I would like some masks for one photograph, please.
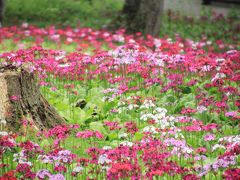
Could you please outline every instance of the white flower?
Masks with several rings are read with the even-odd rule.
[[[15,162],[17,162],[20,161],[18,162],[22,161],[26,161],[26,159],[24,155],[23,151],[21,151],[18,153],[13,154],[13,158],[14,156],[13,161]]]
[[[57,61],[58,61],[64,58],[66,56],[64,55],[58,55],[60,56],[56,56],[55,59]]]
[[[198,112],[201,113],[208,110],[207,109],[205,106],[198,106],[197,109]]]
[[[129,111],[130,110],[137,108],[138,108],[138,105],[134,104],[129,104],[128,107]]]
[[[133,39],[129,39],[129,43],[135,43],[135,40]]]
[[[154,44],[157,48],[161,46],[161,40],[156,38],[154,38]]]
[[[69,162],[68,161],[68,158],[64,157],[63,159],[62,157],[62,161],[65,163]]]
[[[121,138],[125,138],[129,135],[126,133],[121,133],[121,135],[120,133],[118,137]]]
[[[167,40],[169,43],[173,43],[173,40],[170,38],[169,38]]]
[[[219,67],[218,65],[216,68],[217,71],[220,71],[221,69],[220,65]]]
[[[176,133],[174,137],[176,138],[180,138],[179,137],[183,139],[185,139],[184,135],[181,133],[177,133],[177,135]]]
[[[147,121],[148,119],[152,119],[157,120],[157,119],[154,115],[150,113],[146,114],[141,113],[140,120]]]
[[[218,79],[225,78],[227,76],[223,73],[216,73],[215,77],[211,80],[212,82]]]
[[[140,107],[140,109],[146,108],[147,109],[155,107],[155,104],[151,101],[153,100],[145,100],[144,102]]]
[[[27,28],[29,24],[27,22],[23,22],[22,25],[23,28]]]
[[[187,148],[186,153],[190,154],[191,152],[192,154],[193,150],[189,148]]]
[[[71,66],[69,63],[64,63],[66,64],[59,64],[58,66],[62,68],[68,67]]]
[[[167,113],[167,109],[158,107],[155,109],[158,113],[162,113],[166,114]]]
[[[132,147],[133,145],[133,143],[128,141],[124,141],[120,143],[120,145]]]
[[[27,165],[32,166],[32,163],[28,161],[21,160],[20,159],[18,163],[21,164],[29,164]]]
[[[113,148],[110,146],[105,146],[101,149],[105,150],[109,150]]]
[[[226,149],[225,146],[219,144],[215,144],[212,148],[212,152],[219,148]]]
[[[226,52],[228,55],[237,53],[239,51],[235,50],[230,50]]]
[[[206,43],[207,45],[211,45],[212,43],[212,41],[207,41]]]
[[[84,168],[80,166],[76,166],[73,170],[73,172],[77,173],[81,172]]]
[[[106,154],[103,154],[99,156],[98,160],[98,164],[102,164],[102,165],[106,163],[107,164],[113,162],[109,159],[108,158]]]
[[[156,134],[157,132],[155,127],[153,126],[147,126],[145,127],[144,127],[142,131],[146,133],[151,133]]]
[[[207,72],[211,70],[211,66],[209,65],[205,65],[202,67],[202,71]]]
[[[2,131],[0,131],[0,136],[7,136],[8,134],[8,132]]]
[[[237,136],[230,136],[224,137],[219,139],[218,142],[221,142],[226,141],[230,143],[236,142],[240,142],[240,135],[235,135]]]

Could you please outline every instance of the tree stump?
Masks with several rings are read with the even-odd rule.
[[[36,129],[41,130],[51,128],[57,125],[61,124],[65,124],[64,119],[58,115],[57,111],[53,108],[41,94],[35,78],[33,73],[29,73],[29,72],[22,68],[17,68],[11,65],[6,66],[0,66],[0,119],[5,120],[7,129],[13,131],[20,131],[22,124],[22,120],[27,119]]]

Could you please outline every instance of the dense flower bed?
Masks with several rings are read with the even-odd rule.
[[[68,125],[54,127],[53,129],[41,131],[34,130],[28,118],[22,119],[23,124],[22,133],[8,133],[4,131],[6,121],[1,119],[0,147],[1,167],[1,179],[126,179],[200,179],[204,177],[208,179],[240,179],[239,170],[240,137],[239,133],[240,103],[239,95],[240,61],[240,52],[234,44],[228,45],[217,42],[211,42],[206,39],[196,42],[178,37],[176,41],[170,39],[147,37],[143,38],[140,33],[133,35],[126,35],[123,30],[113,33],[86,28],[80,29],[58,29],[51,27],[45,29],[23,24],[23,27],[8,27],[0,29],[2,46],[9,41],[13,41],[18,50],[5,52],[0,55],[1,63],[24,67],[38,76],[42,92],[50,102],[68,122]],[[72,45],[76,48],[73,52],[61,50],[63,44]],[[21,96],[17,94],[10,99],[17,102]],[[47,48],[53,44],[54,48]]]

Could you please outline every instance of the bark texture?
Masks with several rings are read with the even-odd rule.
[[[125,0],[125,3],[122,11],[119,16],[113,23],[115,23],[117,29],[118,28],[124,28],[130,33],[138,32],[142,32],[144,34],[149,34],[155,36],[159,35],[163,10],[163,0]]]
[[[34,127],[40,130],[50,128],[60,124],[65,124],[64,119],[58,115],[57,111],[51,106],[41,94],[33,74],[26,71],[26,70],[13,67],[0,67],[0,118],[5,119],[7,123],[7,129],[15,131],[21,129],[22,119],[26,118],[31,121]]]

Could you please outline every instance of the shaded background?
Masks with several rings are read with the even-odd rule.
[[[116,21],[116,20],[124,6],[124,0],[45,0],[6,0],[4,23],[5,26],[14,25],[20,25],[21,23],[26,22],[42,27],[53,25],[60,27],[64,27],[68,26],[75,27],[89,27],[97,29],[107,28],[109,31],[109,24],[123,24]],[[240,35],[240,20],[239,3],[228,3],[231,1],[225,0],[224,3],[213,1],[211,4],[203,5],[203,1],[199,0],[164,0],[164,14],[162,21],[159,35],[162,37],[167,36],[175,38],[177,34],[184,38],[190,38],[196,40],[200,40],[203,36],[213,41],[221,39],[222,41],[229,42],[239,43]],[[239,0],[235,0],[233,1],[240,2]]]

